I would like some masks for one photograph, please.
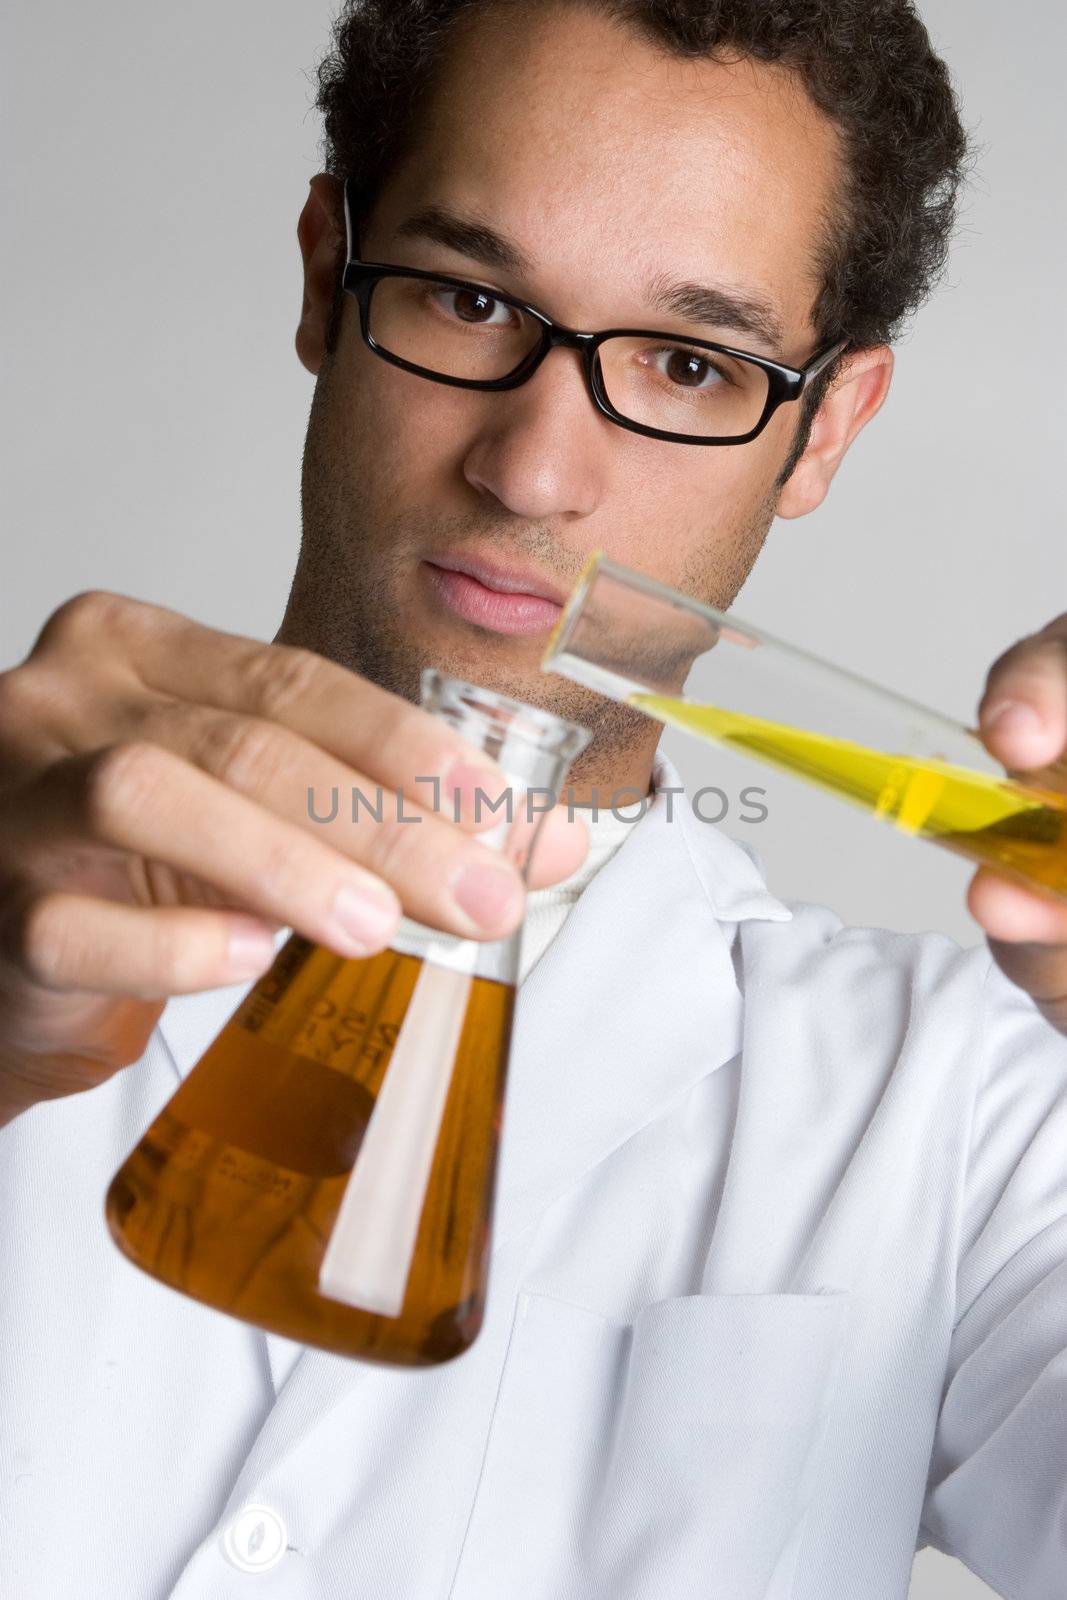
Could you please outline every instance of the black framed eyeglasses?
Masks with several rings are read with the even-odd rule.
[[[552,348],[563,347],[581,352],[588,389],[597,408],[614,423],[633,432],[671,442],[712,446],[748,443],[761,432],[780,405],[794,401],[845,348],[847,340],[832,344],[801,370],[717,343],[627,327],[584,333],[559,324],[536,308],[478,282],[406,267],[361,261],[352,254],[350,223],[350,250],[342,285],[358,301],[363,340],[374,353],[395,366],[435,382],[482,391],[506,391],[527,382]]]

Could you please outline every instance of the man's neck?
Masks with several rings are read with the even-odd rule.
[[[634,804],[650,792],[655,746],[642,752],[628,753],[625,759],[610,761],[599,760],[591,766],[586,766],[579,757],[564,782],[562,798],[576,807],[590,807],[595,803],[601,809]]]

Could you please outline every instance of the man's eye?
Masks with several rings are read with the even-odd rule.
[[[644,364],[652,366],[673,384],[693,390],[708,390],[730,381],[725,372],[715,367],[704,353],[679,347],[665,347],[658,350],[646,352],[642,359]]]
[[[460,289],[441,285],[435,293],[441,307],[447,314],[465,322],[479,325],[504,326],[509,324],[512,314],[509,307],[483,291],[472,289]]]

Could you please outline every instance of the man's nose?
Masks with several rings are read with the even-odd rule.
[[[465,478],[478,492],[491,495],[512,514],[534,520],[550,517],[588,516],[601,504],[605,492],[614,425],[595,408],[585,382],[581,356],[567,349],[552,349],[530,379],[517,389],[487,394],[484,420],[462,463]]]

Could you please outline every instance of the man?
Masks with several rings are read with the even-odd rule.
[[[665,802],[674,773],[654,756],[658,725],[537,672],[546,614],[516,592],[561,600],[593,547],[703,599],[730,605],[774,518],[810,512],[890,386],[891,338],[942,262],[965,144],[944,71],[906,0],[509,5],[505,0],[385,0],[347,7],[320,80],[328,153],[299,221],[306,282],[297,351],[317,379],[305,457],[303,546],[278,642],[264,647],[112,595],[79,596],[50,618],[26,662],[0,678],[4,1191],[4,1583],[18,1597],[426,1597],[903,1597],[917,1541],[952,1550],[1013,1600],[1062,1596],[1067,1570],[1067,913],[982,870],[968,894],[991,949],[962,953],[946,939],[844,929],[825,909],[777,902],[742,849]],[[578,798],[652,784],[656,803],[624,840],[594,832],[595,881],[564,812],[547,819],[531,899],[543,936],[517,1011],[488,1318],[470,1353],[429,1373],[390,1372],[299,1349],[171,1294],[121,1261],[99,1210],[107,1179],[292,927],[348,956],[385,948],[402,910],[458,934],[499,937],[522,915],[522,885],[463,822],[429,811],[415,775],[438,774],[464,794],[494,774],[410,702],[427,663],[553,709],[594,733],[573,775]],[[994,665],[980,707],[997,758],[1052,782],[1067,739],[1065,617]],[[744,441],[707,445],[706,394],[758,379],[717,345],[792,369],[804,394],[754,418]],[[456,387],[422,314],[532,356],[512,388]],[[306,791],[401,786],[423,824],[322,828],[306,815]],[[554,328],[643,333],[587,369],[580,341],[538,344]],[[381,295],[408,268],[424,298]],[[344,191],[353,233],[345,294]],[[505,373],[479,355],[478,384]]]

